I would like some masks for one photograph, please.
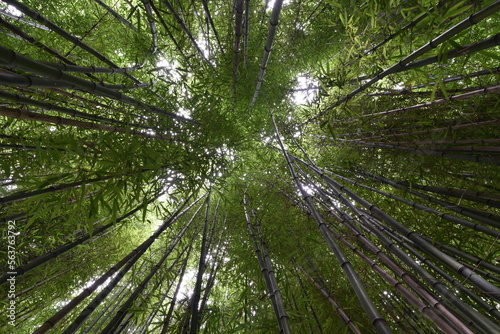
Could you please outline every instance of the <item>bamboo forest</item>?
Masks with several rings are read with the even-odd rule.
[[[500,1],[486,0],[57,0],[0,0],[0,269],[1,301],[0,333],[227,333],[485,333],[500,334]]]

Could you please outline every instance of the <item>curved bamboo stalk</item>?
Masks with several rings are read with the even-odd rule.
[[[342,269],[346,275],[358,298],[373,325],[378,333],[392,333],[385,320],[380,314],[363,286],[361,283],[359,278],[355,271],[339,246],[333,239],[329,233],[325,223],[317,211],[308,194],[299,182],[290,158],[281,140],[274,118],[271,113],[272,122],[274,126],[277,138],[295,184],[306,204],[315,221],[316,221],[321,232],[330,249],[334,254]]]
[[[268,31],[268,35],[266,45],[265,44],[259,75],[253,97],[249,109],[250,110],[252,109],[256,102],[263,82],[265,73],[272,48],[277,29],[278,22],[283,2],[283,0],[275,0],[274,5],[272,12]],[[267,0],[266,1],[266,5],[264,8],[264,14],[267,6]]]
[[[432,40],[409,55],[404,58],[394,65],[378,73],[374,77],[333,104],[325,109],[317,115],[311,118],[302,125],[312,122],[325,115],[329,111],[354,97],[355,96],[383,78],[398,71],[401,71],[409,63],[461,32],[494,14],[500,9],[500,1],[496,1],[496,2],[471,15],[456,25]]]

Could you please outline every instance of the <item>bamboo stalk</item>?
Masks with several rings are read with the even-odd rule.
[[[328,232],[326,225],[313,204],[310,197],[299,182],[290,158],[281,140],[274,118],[271,113],[271,117],[280,146],[295,184],[314,219],[317,223],[320,230],[331,251],[332,251],[354,290],[355,293],[363,307],[376,331],[379,333],[392,333],[385,320],[380,314],[365,289],[361,283],[359,278],[355,271],[341,249]]]
[[[114,17],[122,23],[133,31],[138,34],[139,33],[137,29],[132,24],[132,23],[115,11],[100,0],[93,0],[102,7]]]
[[[18,67],[24,70],[37,74],[48,77],[53,79],[55,84],[59,82],[73,85],[77,88],[106,97],[149,111],[159,114],[162,114],[183,121],[196,124],[196,122],[194,121],[164,110],[149,104],[143,103],[135,99],[105,87],[96,84],[66,73],[58,69],[36,62],[9,49],[0,46],[0,62],[10,66]],[[21,80],[16,77],[11,77],[11,80]]]
[[[262,61],[260,67],[260,71],[253,97],[249,109],[250,110],[252,109],[256,102],[263,82],[265,73],[272,48],[277,29],[278,22],[280,14],[282,8],[283,0],[275,0],[273,9],[271,15],[270,22],[268,30],[268,35],[266,43],[263,54]],[[264,14],[267,6],[267,0],[266,1],[266,5],[264,8]]]
[[[151,134],[134,130],[99,124],[74,120],[57,116],[53,116],[17,109],[0,107],[0,116],[5,116],[13,118],[22,119],[46,123],[52,124],[63,125],[107,132],[127,134],[144,137],[150,139],[156,139],[168,141],[178,141],[175,139],[161,135]]]
[[[402,59],[397,63],[375,75],[372,79],[368,80],[367,82],[343,97],[336,102],[325,109],[317,115],[302,124],[309,123],[325,115],[329,111],[349,100],[383,78],[398,71],[400,71],[411,62],[454,36],[468,28],[480,22],[500,10],[500,1],[497,1],[492,4],[473,14],[426,44]]]
[[[52,328],[86,298],[92,294],[99,286],[106,282],[106,280],[114,275],[118,270],[129,262],[129,261],[136,262],[140,257],[163,232],[169,227],[181,216],[206,195],[203,195],[182,211],[183,208],[191,198],[191,195],[169,219],[165,220],[163,224],[146,240],[128,254],[114,266],[111,268],[98,279],[89,287],[85,288],[83,292],[81,293],[67,304],[35,331],[34,334],[41,334],[46,332]]]

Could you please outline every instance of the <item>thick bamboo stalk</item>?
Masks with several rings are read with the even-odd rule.
[[[291,159],[285,149],[280,137],[274,118],[271,113],[271,115],[277,138],[291,174],[296,186],[304,200],[310,212],[317,223],[320,230],[331,251],[332,251],[354,290],[354,291],[375,329],[379,333],[391,333],[391,331],[383,317],[381,316],[361,282],[357,274],[339,246],[333,239],[329,233],[325,223],[317,211],[308,194],[298,180],[295,170],[291,162]]]
[[[255,104],[257,100],[264,78],[265,73],[272,48],[277,29],[280,14],[283,2],[283,0],[275,0],[273,9],[271,15],[270,22],[268,30],[268,35],[266,43],[263,54],[262,61],[260,67],[260,71],[253,97],[249,109],[251,110]],[[264,12],[265,12],[267,5],[267,0],[264,8]]]
[[[178,141],[170,137],[142,132],[134,130],[111,126],[88,122],[85,122],[56,116],[52,116],[44,114],[27,111],[19,109],[0,107],[0,116],[5,116],[18,119],[22,119],[46,123],[52,124],[63,125],[93,130],[105,131],[107,132],[128,134],[142,137],[150,139],[156,139],[168,141]]]
[[[151,6],[151,0],[142,0],[145,9],[148,22],[151,33],[152,44],[150,53],[153,54],[157,51],[158,47],[158,35],[156,27],[156,24],[153,17],[153,12]]]
[[[468,28],[480,22],[500,10],[500,1],[497,1],[492,4],[473,14],[426,44],[402,59],[399,62],[375,75],[374,77],[333,104],[325,109],[317,115],[305,122],[309,123],[325,115],[329,111],[349,100],[361,92],[365,90],[380,80],[389,75],[397,72],[401,72],[406,66],[408,64],[424,54]]]
[[[380,223],[376,228],[365,218],[364,214],[359,212],[354,206],[351,201],[345,198],[340,192],[341,191],[347,194],[358,203],[360,203],[370,211],[385,221],[390,221],[389,225],[397,230],[409,231],[411,232],[402,234],[420,246],[419,247],[436,258],[443,264],[468,279],[472,278],[473,272],[465,266],[454,259],[441,252],[427,242],[415,232],[411,231],[381,211],[372,204],[333,180],[324,174],[317,166],[307,165],[308,167],[326,181],[326,182],[336,194],[336,198],[355,211],[367,229],[375,234],[384,245],[411,267],[443,296],[451,301],[455,307],[466,314],[468,318],[473,319],[468,323],[476,328],[481,328],[486,333],[495,333],[498,329],[493,323],[483,316],[472,309],[453,294],[443,285],[418,264],[410,258],[407,254],[397,247],[382,233],[384,229]],[[495,290],[498,289],[478,275],[472,283],[485,289]],[[302,152],[308,157],[308,156],[302,148]],[[298,161],[302,162],[299,158]]]

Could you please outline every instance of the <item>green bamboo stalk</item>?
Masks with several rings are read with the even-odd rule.
[[[352,266],[337,243],[332,238],[328,231],[325,223],[317,211],[310,197],[299,182],[290,158],[281,140],[274,118],[271,113],[271,117],[280,146],[295,184],[314,219],[316,221],[321,232],[330,249],[334,254],[337,260],[352,286],[359,300],[373,325],[378,333],[391,333],[391,331],[383,317],[382,317],[373,303],[370,297],[361,283],[359,278]]]
[[[333,104],[325,109],[317,115],[305,122],[309,123],[325,115],[329,111],[354,97],[355,96],[383,78],[398,71],[400,72],[404,68],[411,62],[432,49],[445,42],[466,29],[480,22],[500,10],[500,1],[497,1],[492,4],[473,14],[456,25],[432,40],[428,43],[410,54],[392,66],[378,73],[374,77]]]

